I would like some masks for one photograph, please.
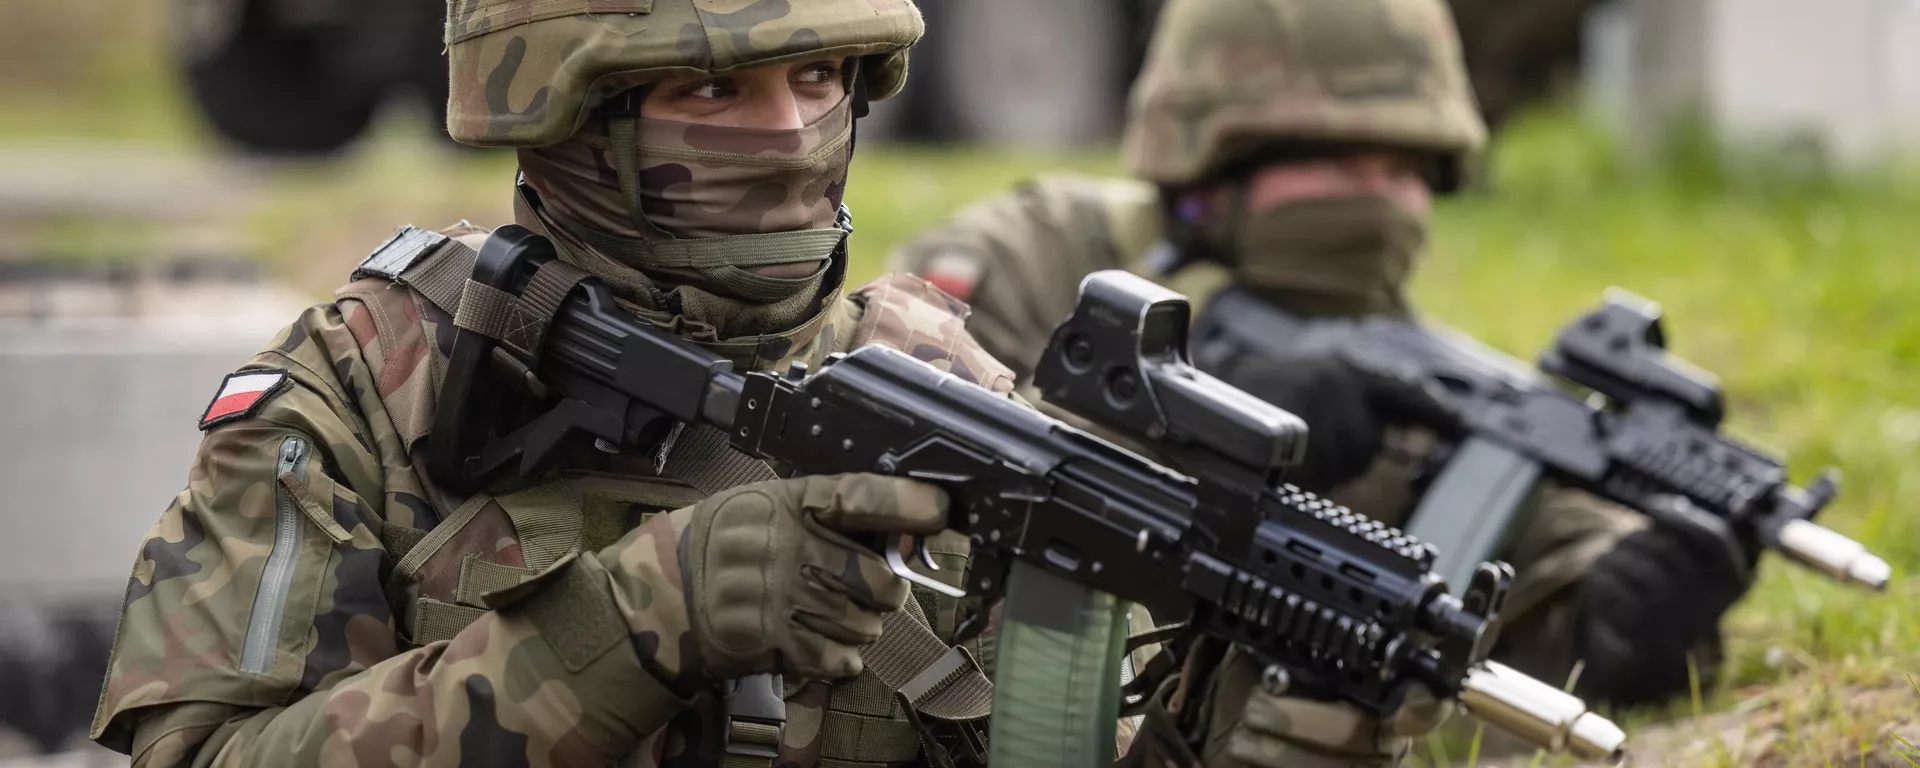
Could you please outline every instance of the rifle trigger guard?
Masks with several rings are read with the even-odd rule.
[[[922,574],[914,570],[901,554],[901,534],[893,534],[888,537],[887,544],[884,549],[884,556],[891,571],[897,576],[915,585],[920,586],[949,597],[962,598],[968,595],[964,589],[952,586]],[[931,570],[940,571],[926,548],[926,537],[918,537],[915,542],[916,553],[923,564]]]

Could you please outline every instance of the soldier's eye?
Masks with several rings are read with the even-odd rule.
[[[800,68],[793,76],[793,82],[807,84],[824,84],[838,82],[840,75],[840,66],[835,62],[818,62]]]
[[[731,77],[718,77],[690,84],[681,88],[679,94],[685,97],[697,99],[725,99],[738,95],[738,86]]]

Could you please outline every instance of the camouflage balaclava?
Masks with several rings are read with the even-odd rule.
[[[828,59],[846,62],[850,80],[868,100],[881,100],[899,92],[907,75],[907,51],[925,32],[912,0],[812,0],[796,3],[750,0],[455,0],[448,5],[447,39],[452,79],[448,111],[448,131],[461,143],[519,149],[526,182],[517,186],[517,222],[553,239],[562,257],[606,281],[639,316],[746,362],[756,351],[807,344],[836,304],[845,272],[844,239],[850,227],[839,206],[852,142],[851,118],[866,102],[856,98],[802,129],[787,132],[732,129],[640,119],[637,109],[649,87],[671,76],[721,76],[746,69]],[[796,265],[782,275],[820,264],[800,278],[755,273],[768,265]]]
[[[777,302],[819,282],[755,274],[752,267],[784,264],[821,266],[839,243],[837,222],[851,153],[852,97],[848,97],[810,124],[796,129],[758,129],[673,122],[605,109],[573,138],[553,146],[521,150],[521,168],[527,181],[539,192],[549,216],[612,260],[660,279],[762,302]],[[809,232],[780,239],[762,234]],[[700,241],[699,250],[688,251],[686,241]]]
[[[1189,251],[1229,263],[1238,281],[1310,312],[1367,313],[1403,308],[1403,285],[1425,243],[1426,219],[1375,196],[1307,200],[1255,210],[1247,209],[1247,177],[1262,166],[1364,149],[1432,158],[1434,189],[1451,192],[1485,141],[1485,127],[1477,111],[1450,13],[1443,0],[1172,0],[1164,10],[1145,67],[1132,95],[1124,152],[1131,172],[1162,187],[1174,235]]]
[[[1412,212],[1383,195],[1349,195],[1303,199],[1252,211],[1247,211],[1241,186],[1229,190],[1229,209],[1194,217],[1191,197],[1175,205],[1193,216],[1192,226],[1177,227],[1189,241],[1187,246],[1231,267],[1237,283],[1303,313],[1340,315],[1399,314],[1406,312],[1405,285],[1427,240],[1428,216]]]

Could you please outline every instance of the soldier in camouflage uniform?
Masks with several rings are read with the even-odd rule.
[[[1200,300],[1231,284],[1247,289],[1297,316],[1411,315],[1403,285],[1424,247],[1431,193],[1452,191],[1485,143],[1448,8],[1438,0],[1177,0],[1168,6],[1133,96],[1123,157],[1137,181],[1051,176],[971,207],[895,251],[895,267],[917,273],[974,305],[968,328],[991,354],[1015,367],[1024,382],[1056,321],[1070,313],[1081,277],[1097,269],[1128,268]],[[1585,698],[1629,704],[1687,691],[1689,657],[1710,673],[1718,652],[1717,620],[1750,585],[1752,560],[1733,556],[1722,532],[1649,528],[1639,516],[1572,489],[1540,488],[1531,521],[1502,554],[1519,572],[1498,657],[1542,680],[1563,681],[1582,663],[1576,691]],[[1267,361],[1242,355],[1211,372],[1304,417],[1314,435],[1296,481],[1387,523],[1402,524],[1413,508],[1435,436],[1411,425],[1445,404],[1417,384],[1338,355]]]
[[[465,279],[487,233],[464,224],[440,233],[405,228],[371,255],[330,303],[311,308],[222,386],[200,421],[205,436],[184,489],[151,531],[137,558],[91,735],[142,765],[769,765],[842,768],[922,763],[923,744],[984,720],[983,675],[968,668],[918,687],[912,706],[948,730],[917,729],[893,693],[946,657],[959,605],[914,592],[852,534],[921,534],[956,585],[966,563],[965,540],[943,533],[947,499],[937,487],[872,475],[782,478],[708,429],[677,430],[646,452],[588,445],[543,479],[461,495],[424,472],[455,329],[498,337],[524,366],[548,312]],[[903,0],[486,0],[450,4],[451,134],[464,143],[518,148],[517,223],[551,238],[561,256],[533,278],[553,297],[588,275],[607,282],[635,315],[715,349],[744,370],[808,363],[867,344],[888,344],[995,391],[1011,391],[1013,378],[964,333],[965,305],[913,277],[889,276],[843,297],[845,221],[840,205],[857,113],[898,91],[922,20]],[[785,674],[773,711],[744,709],[749,676]],[[990,666],[990,641],[969,648]]]

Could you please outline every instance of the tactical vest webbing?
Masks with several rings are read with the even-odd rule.
[[[919,600],[909,600],[905,609],[885,616],[882,639],[861,650],[867,670],[855,680],[835,685],[817,722],[793,722],[765,733],[744,722],[721,728],[764,747],[775,739],[784,765],[798,754],[816,755],[819,768],[875,768],[914,760],[941,747],[932,743],[935,720],[983,730],[993,690],[975,655],[992,647],[970,643],[974,651],[944,643]],[[383,537],[396,562],[387,588],[396,605],[406,604],[401,621],[407,639],[417,646],[451,638],[486,611],[482,597],[538,573],[568,553],[611,545],[612,532],[590,535],[579,491],[558,477],[526,488],[498,494],[483,492],[462,501],[430,531],[389,525]],[[547,320],[584,273],[556,260],[542,268],[527,292],[512,296],[468,280],[478,253],[469,245],[439,234],[405,227],[354,272],[355,280],[373,277],[413,289],[462,328],[491,336],[522,359],[535,359]],[[724,433],[702,426],[676,429],[662,448],[661,475],[678,483],[631,477],[629,499],[657,510],[679,508],[722,489],[778,477],[769,465],[732,449]],[[474,552],[461,557],[457,585],[450,594],[423,594],[420,572],[487,509],[496,505],[509,520],[521,551],[521,566],[503,565]],[[410,445],[423,436],[432,415],[415,415],[401,433]],[[773,758],[735,756],[726,757],[724,768],[765,768]],[[375,327],[412,320],[384,312],[373,312]],[[438,393],[445,363],[433,367],[432,391]],[[783,693],[791,699],[807,682],[790,681]],[[367,295],[343,290],[339,299],[365,299]],[[935,617],[950,618],[955,611],[943,605]]]

